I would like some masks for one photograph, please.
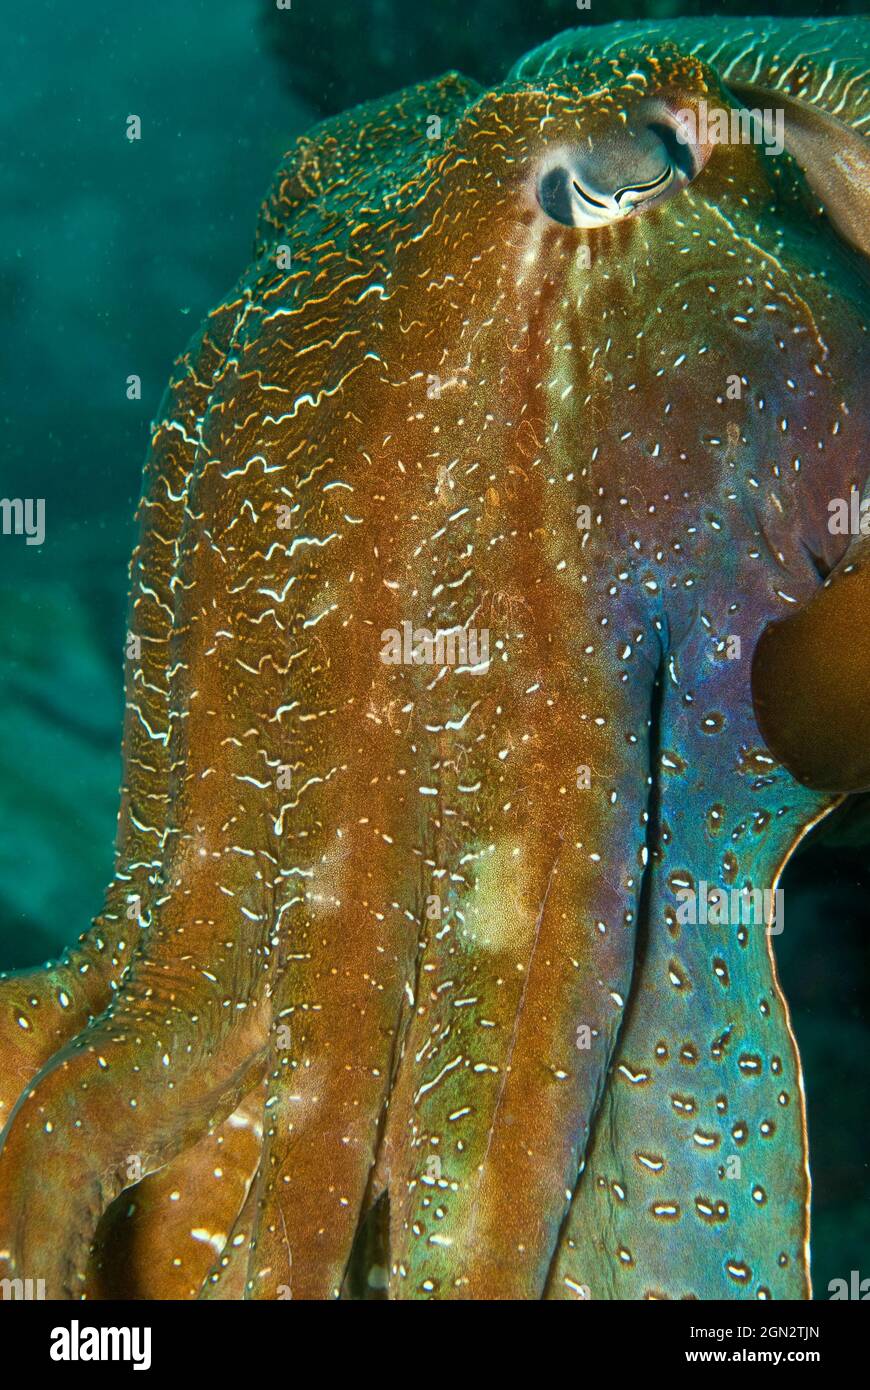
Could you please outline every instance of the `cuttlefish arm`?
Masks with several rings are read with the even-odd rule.
[[[240,1218],[249,1200],[262,1149],[264,1087],[253,1088],[228,1118],[161,1168],[137,1182],[135,1156],[129,1163],[130,1187],[120,1195],[101,1219],[83,1290],[87,1299],[136,1300],[192,1300],[198,1298],[213,1269],[224,1267],[235,1248],[234,1237],[243,1224]],[[225,1281],[222,1296],[243,1297],[243,1281],[236,1293],[227,1294]]]
[[[324,1297],[339,1293],[362,1212],[388,1196],[389,1286],[393,1298],[540,1297],[630,987],[640,895],[648,773],[646,740],[658,640],[641,600],[629,594],[609,634],[567,558],[580,543],[572,489],[551,488],[544,462],[553,406],[542,386],[562,248],[546,236],[535,275],[522,268],[542,219],[528,195],[527,173],[549,150],[542,119],[550,112],[552,138],[579,139],[579,118],[571,100],[520,91],[502,107],[490,95],[470,104],[455,140],[451,130],[376,220],[377,185],[363,187],[372,204],[339,241],[308,242],[305,220],[275,221],[270,236],[299,243],[293,301],[251,337],[237,367],[241,380],[268,369],[296,399],[316,380],[317,402],[259,440],[266,457],[301,454],[296,485],[302,535],[336,538],[308,561],[311,590],[331,597],[318,633],[343,655],[339,670],[317,661],[305,687],[307,708],[344,712],[338,723],[311,724],[295,750],[303,782],[316,775],[323,784],[308,794],[313,878],[287,915],[292,964],[276,988],[274,1011],[290,1028],[291,1047],[273,1050],[266,1138],[249,1264],[250,1296]],[[429,630],[486,629],[500,645],[475,671],[379,663],[371,640],[414,612]],[[644,648],[630,684],[618,680],[612,655],[617,633]],[[411,111],[418,132],[444,99],[437,86],[419,93]],[[326,308],[310,347],[303,307],[315,292]],[[396,119],[365,107],[361,127],[396,133]],[[466,305],[468,296],[499,308],[480,327]],[[460,285],[453,273],[481,245]],[[319,834],[327,824],[341,828],[339,843]]]
[[[130,565],[131,588],[125,678],[124,774],[117,825],[114,872],[102,910],[80,942],[51,967],[4,978],[0,987],[0,1134],[20,1093],[52,1055],[105,1011],[122,982],[149,920],[153,886],[158,879],[168,816],[168,651],[172,625],[174,551],[181,525],[193,454],[190,444],[197,413],[197,396],[203,394],[191,362],[182,358],[179,380],[169,389],[146,462],[142,500],[138,516],[139,538]],[[199,372],[208,379],[216,349],[207,330],[197,353]]]
[[[102,1213],[123,1188],[133,1186],[230,1113],[256,1076],[250,1062],[261,1042],[247,1041],[230,1060],[210,1063],[201,1052],[210,1034],[197,1026],[197,1009],[184,995],[191,977],[212,972],[209,939],[215,912],[213,870],[180,836],[176,816],[188,793],[180,775],[188,724],[179,675],[178,624],[185,621],[178,600],[178,550],[191,543],[190,490],[202,417],[244,300],[239,298],[212,315],[178,366],[153,435],[139,520],[141,537],[133,559],[126,684],[125,753],[115,877],[103,915],[70,958],[34,977],[11,978],[2,984],[7,1030],[5,1043],[19,1097],[10,1095],[0,1148],[0,1260],[10,1272],[34,1271],[54,1296],[80,1296],[86,1286],[90,1245]],[[161,1231],[228,1226],[235,1213],[214,1220],[199,1192],[168,1208],[159,1202]],[[231,1009],[226,1002],[205,1003],[220,1019],[209,1046],[228,1032]],[[211,835],[219,841],[219,797],[214,796]],[[35,1168],[29,1157],[36,1147],[45,1155]],[[148,1092],[157,1080],[156,1104],[148,1105]]]
[[[130,626],[143,645],[142,686],[154,695],[153,709],[132,693],[125,745],[127,782],[140,800],[132,824],[143,829],[146,845],[130,844],[130,858],[162,869],[140,894],[150,926],[121,988],[101,1017],[77,1016],[60,1051],[48,1044],[20,1076],[28,1083],[5,1130],[0,1155],[0,1255],[13,1275],[35,1269],[55,1297],[87,1290],[90,1247],[101,1216],[121,1191],[136,1185],[135,1247],[157,1254],[169,1222],[183,1242],[191,1226],[213,1232],[228,1228],[226,1201],[207,1194],[208,1135],[222,1130],[262,1073],[272,1021],[269,970],[277,961],[273,932],[294,895],[296,862],[275,869],[274,849],[314,839],[304,824],[291,837],[286,826],[307,783],[286,730],[288,672],[321,644],[305,632],[302,614],[288,627],[275,607],[307,573],[306,542],[282,531],[278,504],[290,503],[295,466],[284,463],[287,478],[267,480],[270,526],[278,557],[273,578],[263,565],[262,534],[234,459],[257,441],[239,437],[238,418],[259,421],[268,409],[256,370],[241,381],[230,349],[255,361],[262,348],[245,323],[259,294],[296,278],[277,271],[273,237],[268,258],[213,315],[185,358],[154,439],[143,508],[144,540],[154,551],[134,582],[134,608],[147,607]],[[349,227],[377,185],[376,147],[387,138],[400,148],[401,98],[379,114],[372,108],[348,130],[342,120],[301,141],[262,215],[267,233],[274,206],[300,213],[296,236],[303,244],[330,219],[319,199],[345,184],[348,158],[369,174],[348,187],[343,202]],[[398,1015],[404,972],[396,968],[381,1023],[370,1010],[373,1051],[371,1118],[373,1143],[389,1069],[391,1016]],[[446,124],[474,86],[449,76],[427,89],[428,106],[411,96],[417,141],[428,154],[427,111]],[[358,933],[342,914],[333,923],[346,956],[358,941],[354,971],[385,969],[370,909],[360,895]],[[329,1037],[320,1042],[326,1058],[336,1050],[352,1000],[340,978]],[[219,613],[246,592],[235,621],[244,632],[244,660],[236,658]],[[334,1126],[323,1120],[327,1147],[344,1128],[343,1066],[334,1065]],[[349,1213],[342,1209],[338,1281],[355,1231],[360,1195]],[[399,880],[399,855],[379,832],[384,885]],[[389,762],[393,732],[371,728],[382,746],[371,756],[373,767]],[[183,1200],[167,1210],[162,1170],[176,1178]],[[398,803],[388,810],[396,843],[408,814]],[[348,673],[322,667],[336,687],[324,700],[338,700]],[[372,1157],[349,1151],[364,1188]],[[340,820],[341,798],[323,809],[326,828]],[[187,1272],[165,1278],[159,1292],[176,1293]],[[262,737],[253,771],[246,750],[259,727]],[[278,791],[284,773],[299,779],[303,791]],[[348,1034],[347,1059],[355,1065],[361,1038]],[[91,1287],[100,1287],[109,1261],[102,1252]],[[399,938],[402,955],[414,948],[404,922]],[[330,957],[326,937],[316,959]],[[351,839],[338,858],[353,858]],[[301,204],[316,203],[312,219]]]

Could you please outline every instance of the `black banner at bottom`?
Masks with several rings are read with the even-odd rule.
[[[588,1353],[610,1362],[613,1373],[670,1371],[678,1366],[704,1373],[709,1369],[762,1365],[774,1370],[804,1365],[830,1374],[842,1366],[860,1364],[867,1324],[862,1298],[813,1302],[582,1302],[574,1311],[511,1312],[510,1322],[501,1325],[497,1303],[472,1323],[462,1323],[463,1313],[429,1314],[418,1324],[414,1314],[285,1302],[195,1303],[66,1303],[8,1299],[0,1302],[0,1333],[7,1367],[20,1344],[21,1365],[50,1382],[104,1367],[146,1374],[256,1377],[261,1360],[279,1356],[289,1377],[300,1347],[305,1359],[316,1354],[333,1373],[344,1364],[352,1374],[393,1374],[416,1346],[417,1367],[422,1348],[434,1374],[449,1373],[459,1349],[464,1379],[477,1358],[488,1377],[502,1357],[516,1376],[515,1353],[540,1361],[540,1375],[547,1375],[554,1334],[565,1338],[558,1350],[576,1359],[579,1372]],[[439,1346],[446,1362],[438,1369]]]

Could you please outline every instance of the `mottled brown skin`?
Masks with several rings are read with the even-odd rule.
[[[803,789],[761,746],[746,661],[727,661],[724,645],[737,635],[748,658],[767,624],[813,598],[845,547],[825,529],[825,500],[867,480],[867,431],[861,393],[863,295],[829,226],[807,221],[801,172],[748,146],[718,148],[687,189],[644,214],[590,233],[549,221],[535,197],[535,173],[554,149],[609,140],[615,121],[637,122],[649,99],[729,101],[715,71],[663,44],[621,60],[568,53],[485,94],[454,75],[331,122],[298,143],[263,209],[255,263],[180,360],[153,436],[132,579],[125,760],[115,879],[99,924],[68,963],[1,986],[2,1098],[10,1114],[0,1147],[0,1274],[45,1279],[49,1297],[104,1296],[118,1287],[119,1245],[130,1253],[123,1291],[161,1297],[325,1298],[360,1291],[353,1245],[363,1246],[362,1288],[395,1298],[802,1297],[808,1293],[806,1144],[799,1063],[766,932],[681,930],[673,905],[684,882],[770,887],[793,846],[834,799]],[[490,631],[486,668],[383,663],[383,632],[407,622]],[[732,1143],[746,1161],[727,1190],[722,1167]],[[748,383],[736,402],[723,389],[733,371]]]

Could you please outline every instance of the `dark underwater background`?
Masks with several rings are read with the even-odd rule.
[[[274,0],[151,0],[146,6],[97,0],[31,0],[5,13],[0,72],[0,496],[45,498],[47,533],[42,547],[0,535],[0,970],[33,966],[56,954],[86,928],[110,873],[119,767],[127,564],[148,430],[177,352],[249,259],[256,214],[275,165],[294,137],[319,117],[453,67],[493,82],[522,52],[571,25],[679,15],[782,14],[828,16],[866,11],[861,3],[686,3],[679,0],[592,0],[588,11],[567,0],[298,0],[285,10]],[[813,1269],[816,1297],[825,1299],[830,1278],[870,1274],[870,1177],[867,1130],[870,1005],[866,959],[870,895],[870,799],[856,798],[811,836],[785,874],[786,927],[775,948],[805,1066],[814,1186]],[[142,117],[142,140],[125,138],[130,113]],[[141,377],[141,400],[127,400],[127,377]]]

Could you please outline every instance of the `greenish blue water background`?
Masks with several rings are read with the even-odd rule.
[[[0,496],[45,497],[48,535],[40,548],[0,538],[0,969],[31,966],[58,952],[85,928],[109,875],[118,783],[126,572],[148,429],[177,351],[248,260],[256,213],[274,167],[294,136],[320,116],[452,67],[489,81],[532,45],[573,24],[690,14],[863,12],[864,5],[681,4],[671,0],[593,0],[588,12],[571,0],[346,0],[294,0],[288,12],[269,0],[157,0],[147,5],[35,0],[6,13],[0,67],[0,400],[3,427]],[[787,872],[787,927],[776,948],[806,1068],[814,1182],[814,1274],[817,1297],[826,1297],[828,1279],[870,1272],[867,931],[870,894],[870,814],[861,805],[817,834]],[[131,112],[142,117],[143,138],[131,143],[124,135]],[[129,374],[142,377],[142,401],[125,398]]]

